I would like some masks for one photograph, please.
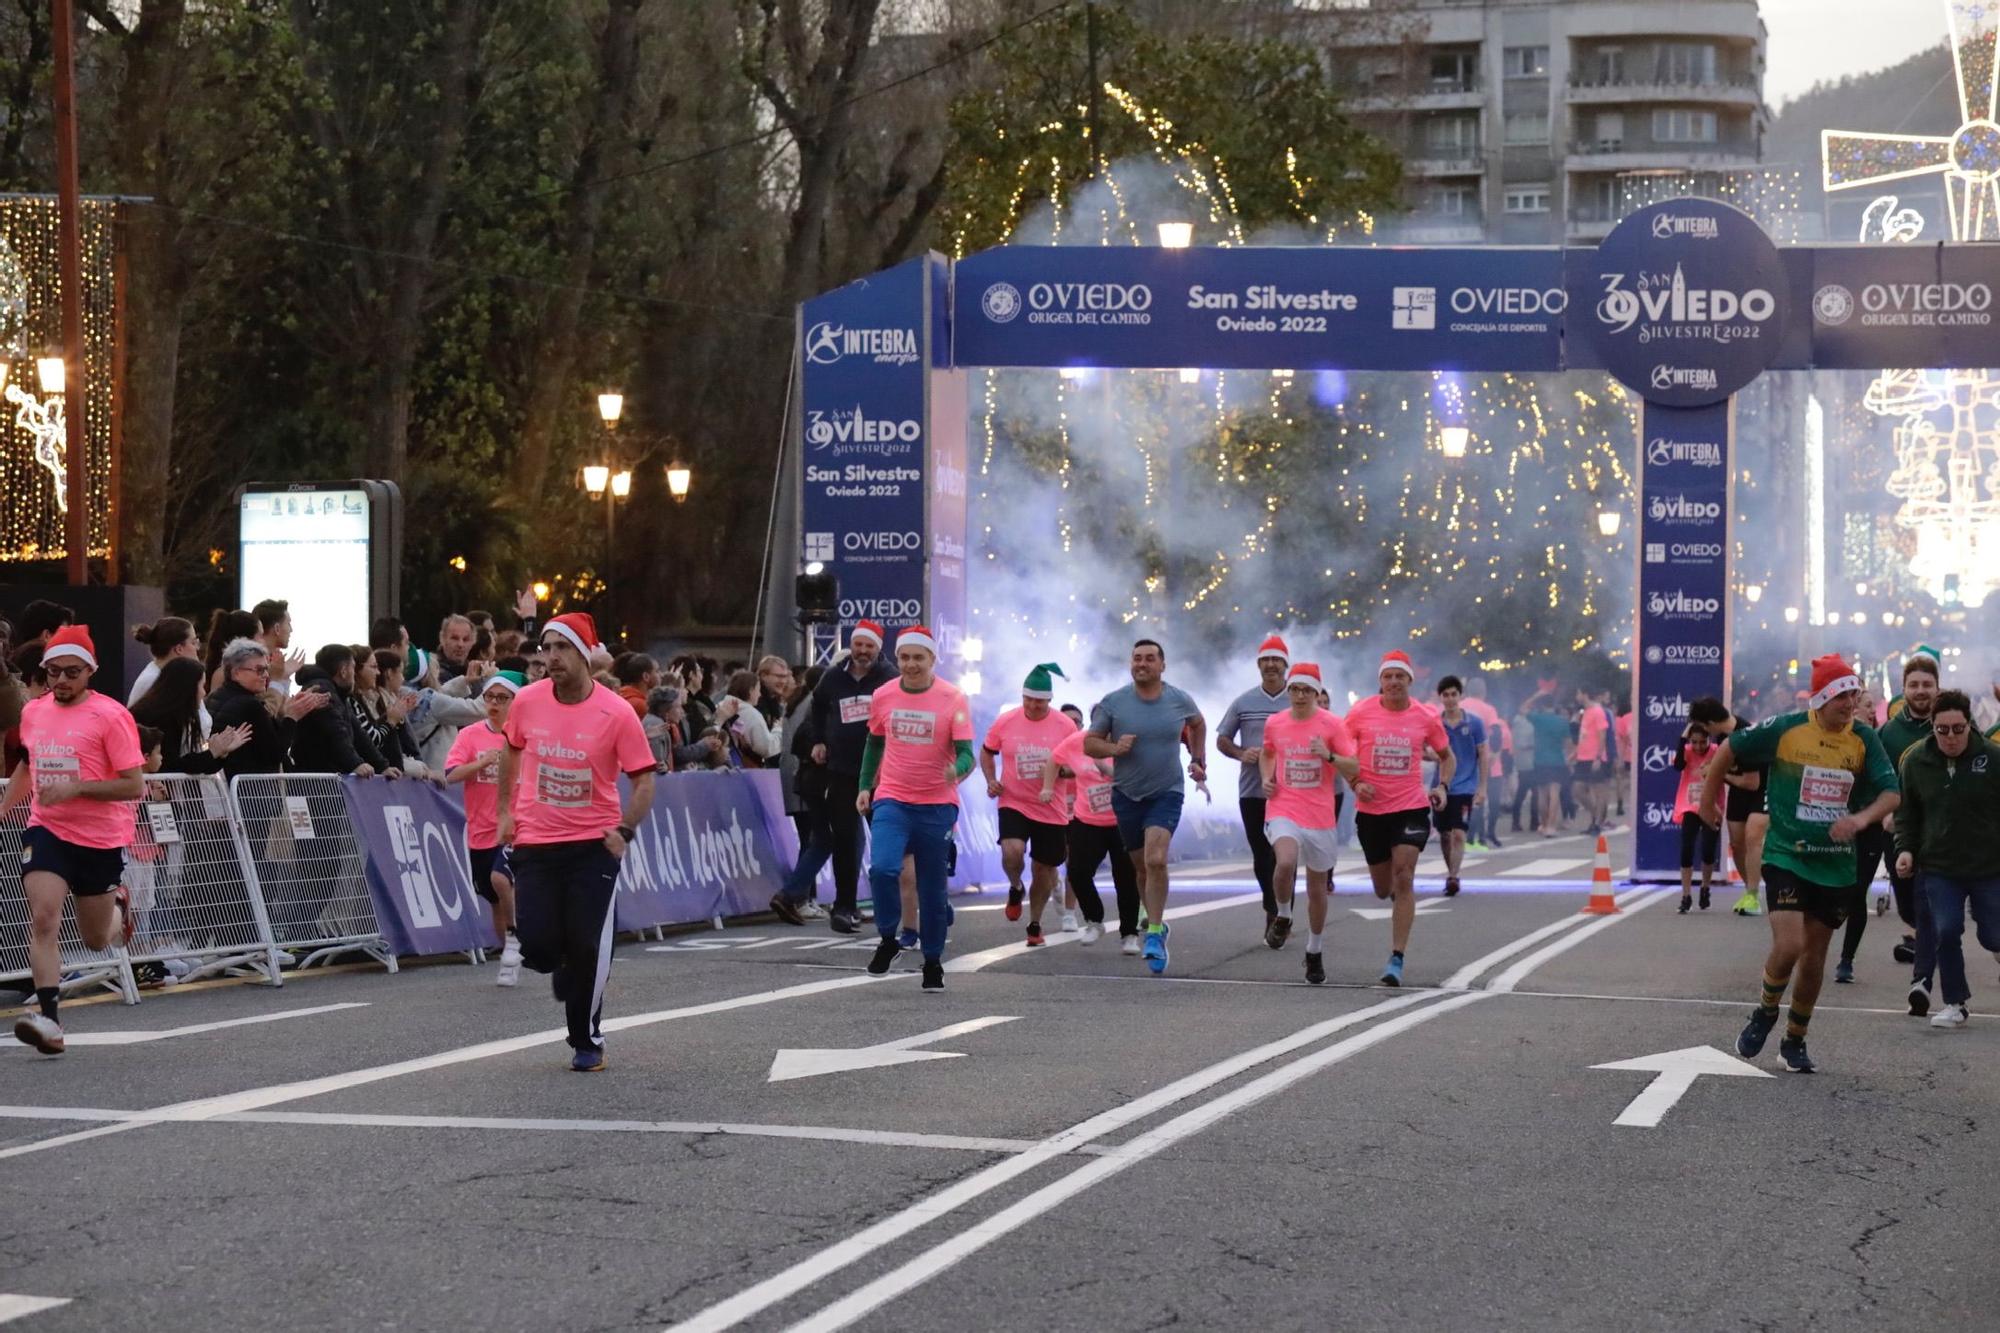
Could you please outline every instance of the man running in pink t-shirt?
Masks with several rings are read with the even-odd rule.
[[[1448,737],[1434,712],[1409,696],[1415,673],[1408,655],[1400,650],[1385,654],[1378,669],[1380,694],[1359,701],[1345,718],[1359,761],[1356,831],[1378,898],[1392,899],[1392,954],[1379,979],[1383,985],[1400,986],[1408,938],[1415,915],[1414,878],[1417,863],[1431,832],[1431,810],[1444,807],[1455,767]],[[1426,794],[1421,772],[1426,754],[1438,761],[1437,782]]]
[[[601,1018],[612,953],[616,880],[621,860],[651,808],[655,784],[655,760],[638,716],[626,700],[591,677],[589,657],[599,646],[593,619],[584,613],[555,616],[542,632],[549,676],[520,690],[508,710],[499,778],[497,844],[511,848],[522,963],[532,971],[552,974],[552,992],[565,1007],[573,1071],[598,1072],[606,1068]],[[618,784],[621,773],[630,780],[630,791],[621,806]]]
[[[63,1054],[65,1039],[58,1012],[62,963],[59,935],[65,897],[73,898],[81,942],[92,951],[108,949],[120,932],[121,903],[115,893],[124,875],[125,851],[135,838],[134,802],[142,798],[144,758],[132,714],[111,699],[90,689],[90,678],[99,668],[90,634],[83,626],[64,626],[52,635],[41,657],[50,691],[25,705],[19,726],[26,757],[14,767],[0,802],[0,816],[26,800],[32,807],[21,845],[20,868],[30,916],[29,957],[38,1011],[15,1021],[14,1036],[46,1055]]]
[[[1609,691],[1600,692],[1585,687],[1578,690],[1579,708],[1578,735],[1572,772],[1576,795],[1591,817],[1585,836],[1595,837],[1602,832],[1608,817],[1613,777],[1612,752],[1612,720],[1608,705]]]
[[[1050,708],[1054,677],[1067,678],[1056,663],[1036,665],[1024,682],[1021,707],[1003,712],[989,728],[978,760],[990,796],[999,799],[998,830],[1003,871],[1010,881],[1006,915],[1009,921],[1021,919],[1023,863],[1033,857],[1027,943],[1031,948],[1045,944],[1041,916],[1056,888],[1058,870],[1067,858],[1067,812],[1059,798],[1044,798],[1043,792],[1054,749],[1077,730],[1075,722]]]
[[[1305,957],[1306,980],[1315,986],[1325,981],[1322,953],[1332,873],[1337,855],[1335,771],[1353,782],[1359,772],[1350,735],[1339,717],[1320,708],[1321,678],[1317,663],[1302,662],[1291,665],[1286,679],[1290,708],[1264,720],[1259,777],[1267,804],[1265,832],[1274,850],[1273,890],[1276,916],[1267,927],[1267,945],[1281,949],[1290,932],[1298,867],[1303,861],[1307,874],[1309,932]]]

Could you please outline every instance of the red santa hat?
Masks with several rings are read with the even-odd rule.
[[[883,627],[877,622],[866,618],[857,622],[850,634],[850,647],[857,641],[870,641],[879,648],[886,641]]]
[[[1404,650],[1392,650],[1384,655],[1378,667],[1378,681],[1383,674],[1390,670],[1399,670],[1410,676],[1414,681],[1415,673],[1411,658]]]
[[[919,647],[927,650],[935,656],[937,652],[936,640],[924,625],[912,625],[900,631],[897,638],[897,649],[907,646]]]
[[[1324,689],[1320,669],[1316,663],[1300,662],[1290,666],[1287,681],[1287,687],[1304,684],[1310,686],[1316,691]]]
[[[99,664],[94,649],[94,644],[87,628],[81,625],[68,625],[55,630],[43,648],[42,661],[45,663],[64,656],[79,658],[94,672]]]
[[[1266,658],[1277,658],[1289,667],[1290,663],[1289,649],[1282,637],[1273,633],[1265,639],[1257,651],[1257,659],[1259,663]]]
[[[1839,695],[1864,688],[1863,683],[1854,670],[1836,654],[1826,654],[1812,662],[1811,691],[1808,701],[1809,708],[1816,711],[1824,707]]]
[[[556,633],[572,644],[586,659],[600,644],[593,617],[586,612],[571,612],[554,617],[544,626],[544,633]]]

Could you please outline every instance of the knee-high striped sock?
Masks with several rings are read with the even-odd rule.
[[[1812,1012],[1812,1006],[1800,1006],[1795,1001],[1788,1011],[1786,1029],[1786,1039],[1799,1040],[1805,1036]]]
[[[1775,1017],[1779,1009],[1780,1001],[1789,981],[1789,977],[1773,977],[1767,972],[1762,977],[1759,1007],[1768,1017]]]

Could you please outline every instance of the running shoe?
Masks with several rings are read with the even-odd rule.
[[[607,1067],[605,1055],[602,1050],[575,1050],[569,1066],[572,1072],[586,1073],[603,1072]]]
[[[1678,911],[1680,915],[1684,915],[1689,913],[1693,904],[1693,898],[1687,895],[1683,895],[1680,900]]]
[[[1969,1018],[1967,1007],[1964,1003],[1955,1004],[1947,1003],[1930,1020],[1930,1026],[1941,1029],[1955,1029],[1965,1025]]]
[[[1392,954],[1380,977],[1380,984],[1390,987],[1401,987],[1405,960]]]
[[[1031,948],[1043,946],[1046,942],[1042,927],[1039,921],[1031,921],[1027,927],[1026,934],[1026,945]]]
[[[1148,968],[1156,975],[1165,974],[1169,960],[1169,950],[1167,940],[1167,928],[1163,925],[1157,931],[1149,929],[1145,937],[1142,951]]]
[[[1102,938],[1104,931],[1103,926],[1099,922],[1085,921],[1081,928],[1079,943],[1084,946],[1092,945]]]
[[[941,960],[927,960],[923,963],[921,989],[928,993],[942,993],[944,989],[944,973]]]
[[[1005,908],[1005,918],[1011,922],[1020,920],[1023,912],[1024,891],[1018,887],[1010,887]]]
[[[798,905],[799,914],[805,921],[827,920],[828,912],[815,901],[808,900]]]
[[[1789,1072],[1807,1074],[1814,1072],[1816,1067],[1808,1054],[1805,1039],[1788,1037],[1781,1040],[1779,1051],[1782,1066]]]
[[[1698,901],[1698,908],[1702,911],[1708,911],[1711,905],[1711,893],[1709,888],[1705,886],[1700,891]]]
[[[806,922],[799,906],[781,893],[776,895],[769,901],[768,908],[783,923],[795,926],[801,926]]]
[[[122,944],[129,949],[135,937],[136,925],[131,905],[129,888],[121,884],[114,888],[114,900],[119,914]]]
[[[828,914],[829,927],[834,933],[847,934],[855,934],[859,932],[860,922],[856,913],[836,909]]]
[[[59,1023],[35,1012],[16,1019],[13,1030],[16,1039],[46,1055],[61,1055],[65,1049],[65,1039],[63,1030]]]
[[[1852,984],[1854,980],[1854,967],[1851,960],[1843,958],[1837,961],[1834,971],[1834,981],[1839,984]]]
[[[1752,1059],[1760,1053],[1778,1020],[1778,1012],[1775,1008],[1767,1013],[1760,1008],[1754,1009],[1749,1021],[1736,1040],[1735,1051],[1741,1058]]]
[[[1493,837],[1486,842],[1485,849],[1495,851],[1502,850],[1505,844],[1497,837]]]
[[[1894,961],[1905,965],[1914,963],[1914,937],[1905,935],[1892,949],[1892,954]]]
[[[880,976],[887,973],[893,961],[902,947],[894,937],[882,936],[866,969],[871,974]]]
[[[917,929],[910,927],[904,927],[900,932],[898,939],[899,946],[904,949],[916,948],[920,942],[920,933]]]
[[[1760,904],[1757,894],[1753,891],[1747,889],[1732,908],[1732,912],[1736,915],[1750,917],[1758,915],[1760,911]]]
[[[1461,884],[1458,876],[1447,876],[1443,892],[1445,897],[1455,897],[1461,892]]]
[[[1909,1016],[1924,1017],[1930,1010],[1930,983],[1923,979],[1917,978],[1912,980],[1908,992]]]
[[[1326,975],[1323,965],[1321,953],[1311,952],[1305,954],[1305,977],[1310,985],[1319,985],[1323,983]]]
[[[1265,934],[1265,942],[1271,950],[1281,950],[1284,946],[1292,929],[1292,920],[1288,917],[1280,915],[1273,917],[1267,926]]]
[[[511,939],[503,949],[496,978],[496,985],[503,987],[513,987],[517,985],[521,967],[521,955],[518,947]]]
[[[1139,956],[1141,952],[1141,945],[1140,938],[1137,934],[1121,935],[1120,951],[1123,956],[1134,957]]]
[[[1062,914],[1061,921],[1061,929],[1065,932],[1076,932],[1081,928],[1082,922],[1079,912],[1074,909],[1065,909]]]

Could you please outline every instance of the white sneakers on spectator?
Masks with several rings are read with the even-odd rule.
[[[1930,1025],[1935,1028],[1952,1029],[1964,1026],[1968,1021],[1968,1012],[1965,1004],[1946,1004],[1930,1019]]]
[[[510,936],[502,952],[495,984],[501,987],[512,987],[517,985],[521,966],[521,955],[517,941]]]
[[[799,913],[802,918],[810,921],[827,919],[827,911],[815,901],[809,900],[797,906]]]
[[[1081,926],[1081,919],[1077,909],[1065,908],[1062,914],[1061,921],[1061,930],[1068,932],[1073,932],[1079,930]]]
[[[1121,938],[1121,954],[1128,956],[1138,956],[1141,951],[1141,943],[1138,935],[1126,935]]]
[[[1084,922],[1081,928],[1080,944],[1088,946],[1095,943],[1103,936],[1103,928],[1101,924],[1096,922]]]

